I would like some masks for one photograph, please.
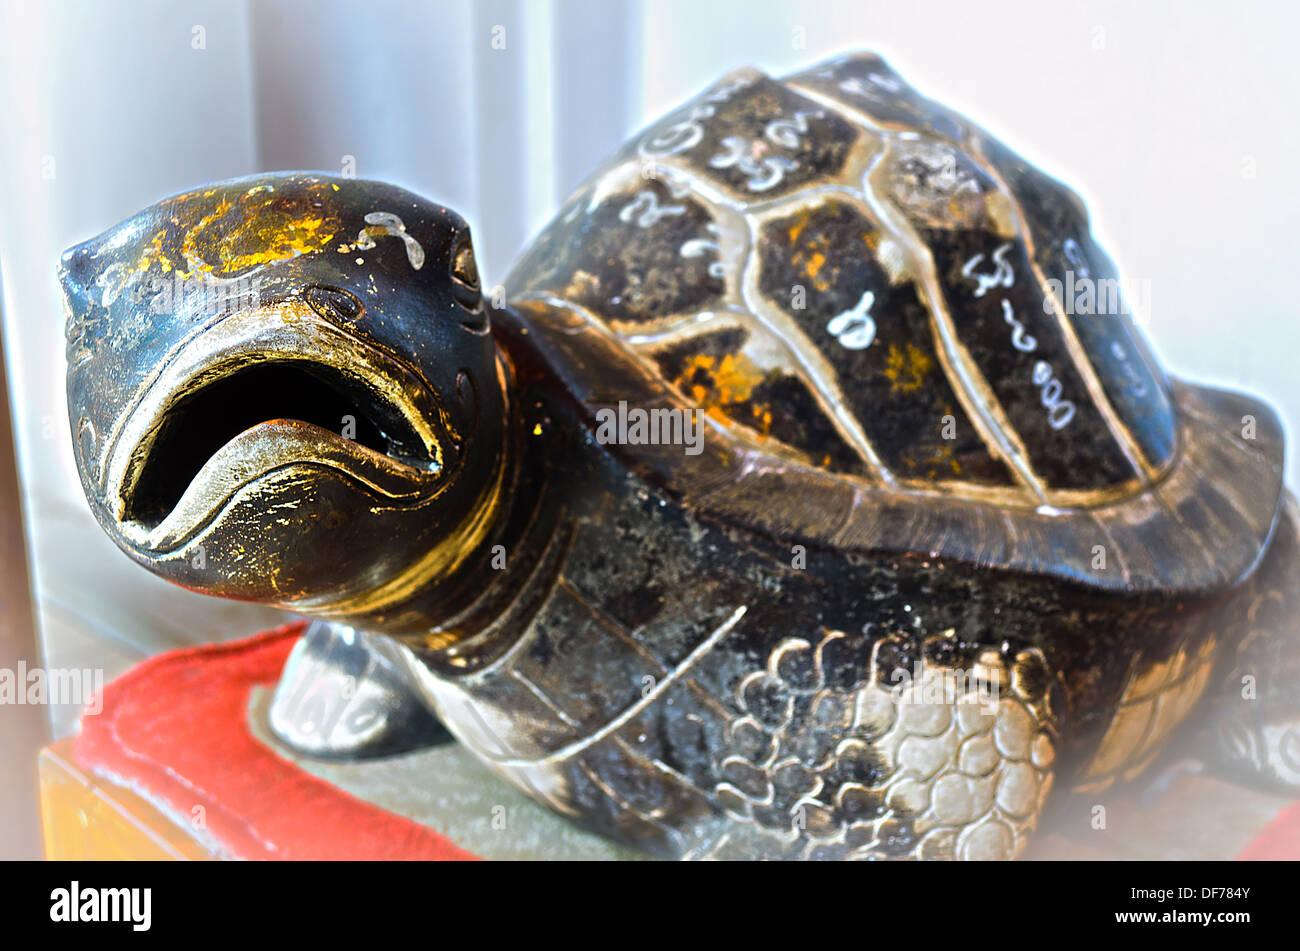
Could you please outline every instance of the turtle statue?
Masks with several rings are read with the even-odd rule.
[[[384,714],[314,740],[281,715],[279,734],[323,755],[368,755],[422,742],[437,721],[501,776],[568,818],[653,853],[680,858],[1006,858],[1022,852],[1048,803],[1134,777],[1201,719],[1197,755],[1274,786],[1300,790],[1297,506],[1283,486],[1283,428],[1270,408],[1245,396],[1167,379],[1142,338],[1079,198],[969,121],[919,95],[876,55],[855,53],[776,81],[753,68],[735,71],[630,141],[574,194],[515,263],[502,287],[484,294],[466,222],[452,211],[389,184],[310,173],[273,174],[220,183],[168,198],[63,255],[71,429],[84,491],[101,526],[136,563],[188,589],[317,616],[284,677],[347,681]]]

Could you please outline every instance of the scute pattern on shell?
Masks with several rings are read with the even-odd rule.
[[[689,456],[675,440],[620,441],[616,452],[654,481],[718,516],[768,533],[845,548],[927,552],[1124,591],[1199,591],[1244,580],[1268,540],[1282,486],[1283,427],[1261,402],[1166,380],[1128,315],[1079,311],[1070,291],[1072,274],[1092,287],[1119,286],[1116,268],[1092,239],[1086,211],[1077,196],[966,119],[920,96],[875,55],[852,53],[776,81],[750,68],[735,71],[634,138],[576,192],[515,265],[504,285],[510,305],[493,323],[538,356],[591,418],[626,407],[702,414],[703,452]],[[1259,422],[1249,442],[1233,433],[1246,414]],[[777,102],[800,103],[791,116],[772,118]],[[1098,544],[1115,570],[1096,569]]]
[[[658,376],[674,402],[699,409],[729,438],[793,462],[901,490],[933,491],[1023,508],[1051,505],[1091,507],[1139,492],[1172,460],[1174,417],[1167,386],[1124,313],[1083,320],[1066,313],[1046,282],[1061,260],[1092,278],[1109,278],[1113,269],[1089,237],[1086,215],[1068,189],[1031,169],[967,120],[919,96],[876,56],[842,57],[780,81],[739,69],[635,138],[577,192],[513,270],[506,288],[511,300],[571,308],[621,341],[630,359]]]
[[[968,671],[933,661],[898,676],[887,659],[895,639],[866,640],[829,630],[817,642],[789,637],[773,648],[765,668],[743,679],[735,700],[744,714],[730,723],[716,762],[716,801],[736,823],[723,838],[695,850],[691,857],[734,858],[775,854],[797,859],[1013,858],[1025,847],[1051,786],[1058,739],[1046,665],[1039,651],[1027,648],[1009,660],[994,650],[983,651]],[[950,635],[927,642],[927,655],[941,658]],[[861,678],[844,683],[844,670],[860,670]],[[841,654],[861,652],[857,665]]]

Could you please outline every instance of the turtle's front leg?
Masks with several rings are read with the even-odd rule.
[[[868,665],[853,663],[852,636],[832,631],[815,651],[798,639],[777,646],[766,670],[741,683],[742,717],[728,724],[715,797],[731,821],[714,840],[688,854],[688,858],[1009,859],[1019,855],[1033,835],[1053,782],[1059,738],[1059,697],[1049,665],[1037,648],[1005,653],[992,647],[965,664],[948,659],[956,639],[949,634],[926,641],[924,660],[907,658],[893,637],[875,642]],[[800,652],[814,656],[821,673],[798,678]]]
[[[364,633],[341,624],[314,620],[295,647],[284,667],[269,713],[270,726],[277,738],[299,754],[332,759],[363,759],[394,755],[448,741],[451,737],[428,708],[410,677],[408,662],[394,640]]]

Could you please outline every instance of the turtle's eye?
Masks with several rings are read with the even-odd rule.
[[[481,302],[480,283],[472,245],[468,237],[464,237],[456,247],[451,257],[450,273],[453,280],[453,291],[458,302],[468,309],[476,310]]]
[[[306,287],[303,292],[303,297],[314,310],[323,317],[328,318],[332,316],[351,321],[358,319],[364,311],[364,306],[358,297],[345,289],[329,285],[320,285],[314,284]]]

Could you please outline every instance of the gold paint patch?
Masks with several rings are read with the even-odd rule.
[[[279,191],[272,185],[255,186],[238,195],[220,195],[215,189],[184,194],[169,202],[170,225],[156,232],[130,273],[143,275],[156,265],[165,274],[177,269],[184,276],[201,273],[223,276],[325,249],[341,229],[341,221],[327,210],[327,183],[296,183],[292,192]]]
[[[896,344],[891,344],[884,373],[891,383],[891,394],[916,392],[924,385],[926,377],[934,367],[934,362],[928,354],[914,343],[908,342],[905,351]]]
[[[750,399],[755,389],[767,376],[745,353],[725,354],[719,359],[711,355],[697,354],[692,356],[674,382],[681,391],[690,395],[698,406],[712,417],[723,422],[734,421],[753,427],[766,436],[770,431],[773,417],[770,408],[761,403],[751,407],[752,420],[736,419],[736,408]]]

